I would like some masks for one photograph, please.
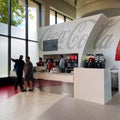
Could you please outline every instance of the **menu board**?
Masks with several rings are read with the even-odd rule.
[[[58,39],[53,39],[51,40],[47,40],[43,41],[43,51],[57,51],[58,49]]]

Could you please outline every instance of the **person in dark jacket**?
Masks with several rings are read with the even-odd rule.
[[[11,58],[12,61],[15,62],[14,68],[16,72],[17,78],[14,85],[14,89],[18,89],[17,88],[19,84],[21,91],[23,88],[23,71],[25,63],[23,60],[23,55],[21,55],[20,54],[19,59],[15,59]]]

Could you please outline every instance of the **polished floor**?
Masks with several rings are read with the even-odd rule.
[[[108,104],[104,105],[94,103],[80,100],[76,99],[73,98],[73,89],[72,84],[63,83],[61,82],[57,82],[41,81],[40,86],[37,84],[34,90],[34,92],[21,92],[19,91],[12,96],[9,97],[0,102],[0,120],[120,120],[120,94],[119,92],[115,94],[114,94],[113,98]],[[10,90],[13,91],[13,90],[14,89]]]

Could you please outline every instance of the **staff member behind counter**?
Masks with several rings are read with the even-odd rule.
[[[44,66],[44,62],[43,62],[41,57],[40,57],[38,62],[35,64],[38,66]]]
[[[42,57],[39,57],[39,61],[36,63],[37,67],[34,67],[34,71],[47,71],[48,67],[48,60],[46,60],[45,64],[42,59]]]
[[[49,73],[52,69],[52,68],[56,67],[54,66],[54,62],[53,59],[49,59],[48,66]]]
[[[61,55],[60,58],[59,64],[59,68],[60,72],[63,72],[64,74],[65,70],[65,61],[63,57],[63,55]],[[49,59],[49,61],[47,63],[47,70],[45,71],[49,70],[49,73],[50,71],[54,66],[55,68],[54,64],[53,59]],[[38,62],[35,64],[38,66],[44,66],[44,62],[43,62],[41,57],[40,57]]]
[[[59,63],[60,72],[65,72],[65,61],[63,57],[63,55],[59,56],[61,57]]]

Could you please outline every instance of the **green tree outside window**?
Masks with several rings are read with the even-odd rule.
[[[21,24],[23,21],[25,17],[25,7],[22,5],[21,5],[19,0],[11,0],[11,25],[17,26]],[[0,0],[0,22],[7,24],[8,22],[8,0]],[[30,14],[30,9],[29,11],[29,15],[32,20],[33,18],[33,17],[31,13]]]

